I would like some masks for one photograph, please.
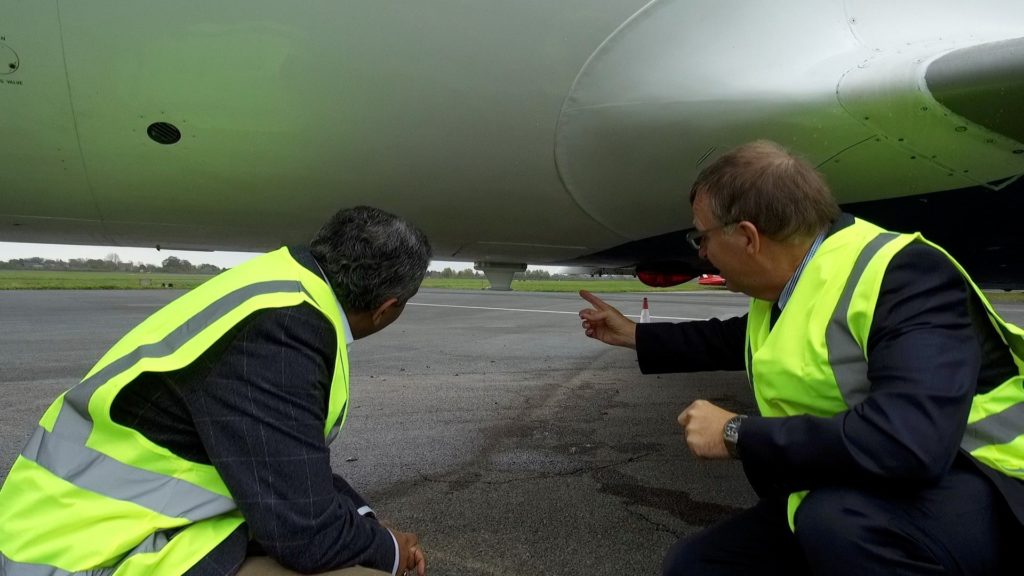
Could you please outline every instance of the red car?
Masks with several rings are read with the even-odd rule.
[[[711,286],[725,286],[726,282],[724,278],[716,274],[701,274],[698,280],[698,285]]]

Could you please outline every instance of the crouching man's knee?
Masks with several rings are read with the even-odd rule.
[[[814,572],[837,574],[856,573],[876,564],[883,567],[892,557],[914,558],[926,564],[934,564],[935,560],[931,552],[908,534],[907,526],[894,511],[892,503],[866,492],[841,488],[828,488],[813,490],[799,507],[795,517],[796,537],[805,558]]]
[[[701,566],[699,548],[700,533],[693,536],[681,539],[670,548],[663,561],[662,570],[663,576],[679,576],[699,574]]]

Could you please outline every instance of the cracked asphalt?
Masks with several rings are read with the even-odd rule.
[[[348,421],[332,448],[333,467],[363,493],[386,523],[419,534],[428,556],[428,573],[435,576],[543,574],[601,576],[658,574],[663,553],[676,540],[754,503],[738,462],[701,462],[687,454],[674,418],[692,400],[705,398],[737,412],[752,412],[754,401],[742,373],[642,376],[632,351],[608,347],[584,337],[575,314],[585,303],[574,294],[422,290],[397,323],[380,333],[351,347],[351,405]],[[55,396],[81,378],[106,349],[137,322],[181,293],[174,291],[0,291],[0,387],[10,409],[0,412],[0,474],[3,478],[43,410]],[[647,294],[655,321],[670,318],[725,317],[744,313],[745,298],[723,292]],[[642,294],[614,294],[605,298],[628,314],[639,314]],[[1024,322],[1024,305],[996,306],[1011,322]]]

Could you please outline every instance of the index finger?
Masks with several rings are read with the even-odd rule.
[[[612,307],[599,298],[597,296],[586,290],[580,290],[579,295],[585,300],[591,304],[596,308],[600,310],[607,310],[612,308]]]
[[[425,576],[426,572],[426,563],[425,556],[421,549],[417,548],[416,551],[415,556],[417,564],[416,568],[417,570],[418,576]]]
[[[681,426],[685,427],[688,423],[691,418],[691,409],[693,408],[693,404],[689,404],[677,417],[677,421]]]

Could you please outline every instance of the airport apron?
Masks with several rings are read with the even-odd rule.
[[[245,520],[214,466],[188,461],[149,441],[144,435],[111,420],[111,406],[119,392],[143,372],[171,372],[188,366],[237,324],[258,310],[311,304],[334,325],[338,344],[324,429],[325,437],[333,438],[347,415],[348,364],[341,308],[329,284],[294,260],[286,247],[246,262],[213,278],[153,314],[114,345],[80,383],[54,400],[0,490],[0,574],[11,576],[78,573],[132,575],[181,574],[215,548]]]
[[[895,234],[858,219],[853,224],[826,238],[805,268],[784,311],[773,328],[770,323],[771,302],[755,299],[751,301],[746,334],[746,368],[761,414],[766,417],[809,415],[828,417],[846,411],[864,400],[870,392],[867,345],[872,320],[885,270],[894,255],[913,241],[925,242],[947,255],[984,304],[988,318],[1008,347],[1018,368],[1018,374],[991,391],[973,397],[967,428],[959,447],[978,461],[1008,476],[1024,479],[1024,375],[1024,330],[1003,321],[960,265],[941,248],[923,239],[919,234]],[[788,513],[790,528],[795,531],[795,513],[807,490],[789,496]]]

